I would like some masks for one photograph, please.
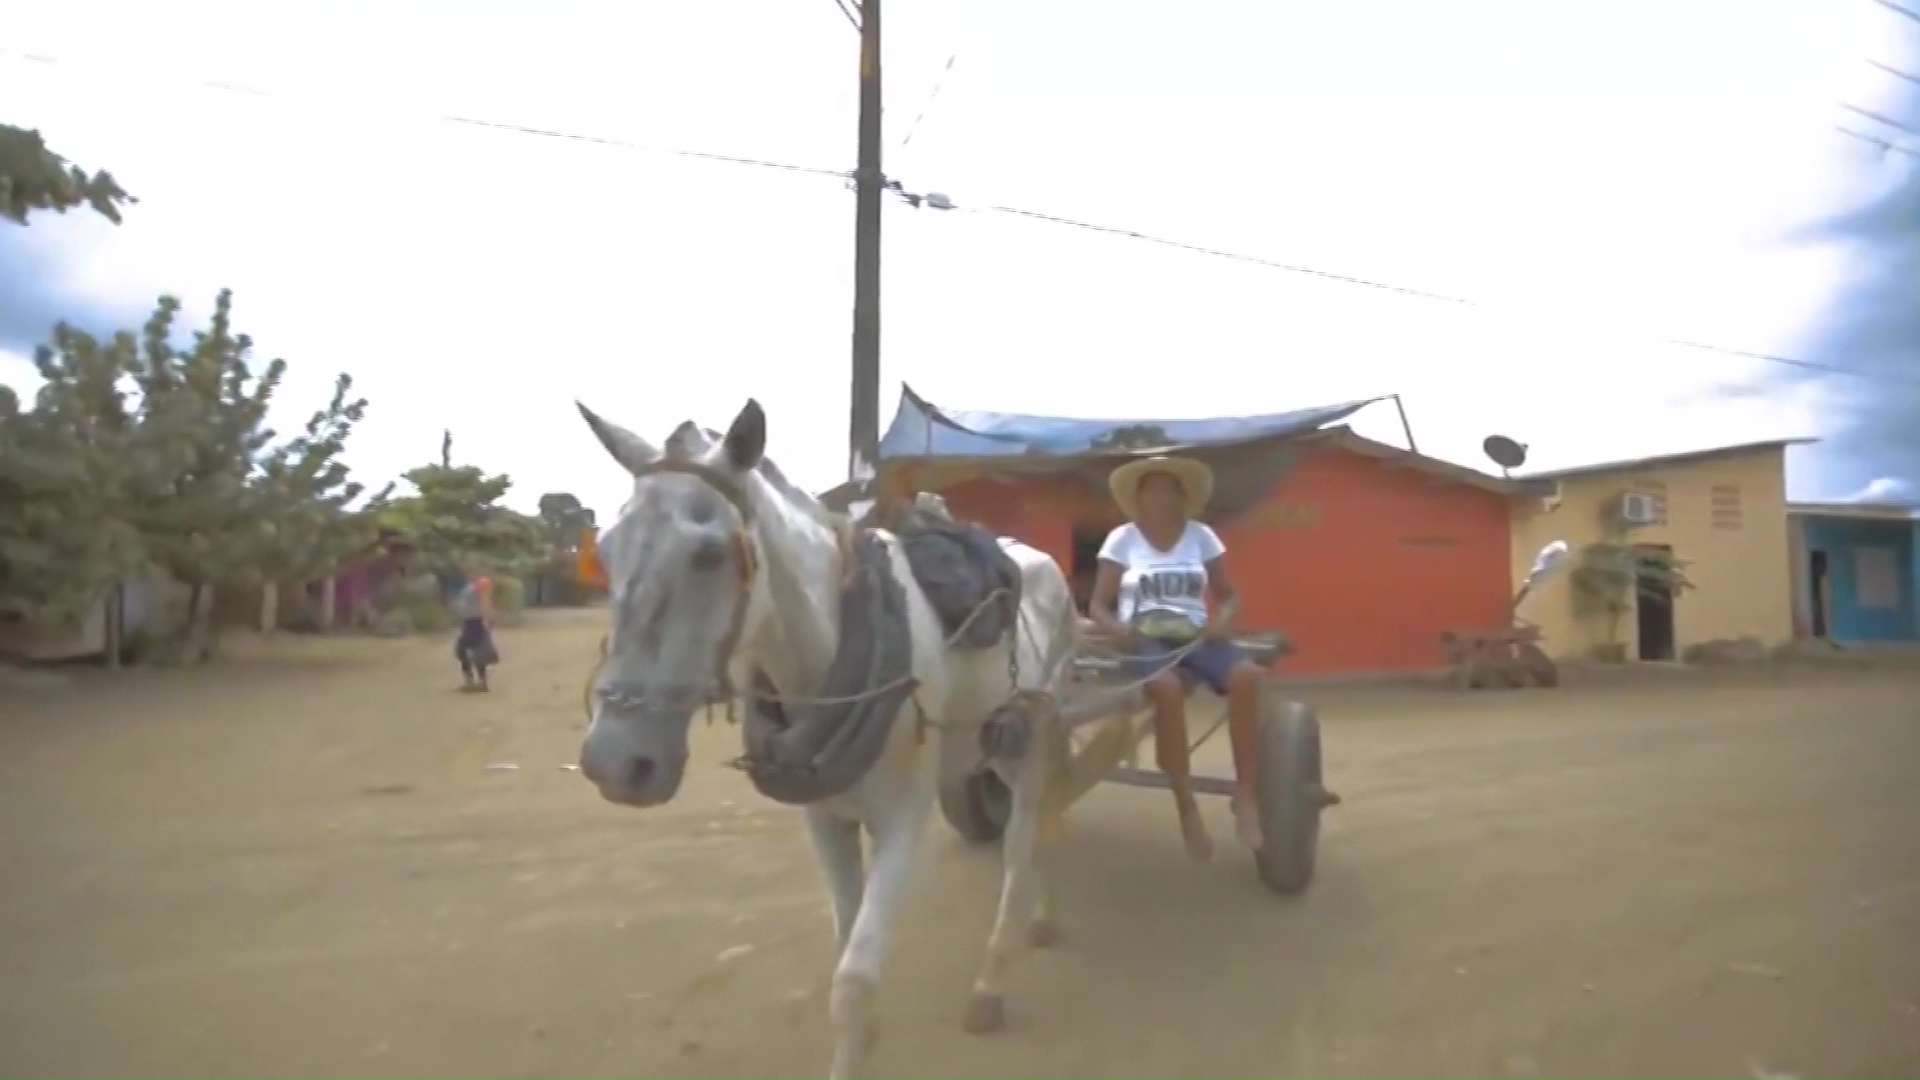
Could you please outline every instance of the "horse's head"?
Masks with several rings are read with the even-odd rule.
[[[580,411],[606,450],[635,476],[633,492],[616,521],[600,538],[599,549],[609,588],[613,623],[606,657],[593,688],[593,714],[581,751],[581,771],[610,802],[643,807],[665,803],[678,791],[688,758],[690,720],[705,704],[738,639],[756,571],[750,480],[765,451],[766,417],[757,402],[748,401],[723,437],[711,438],[693,424],[682,424],[661,450],[580,405]]]

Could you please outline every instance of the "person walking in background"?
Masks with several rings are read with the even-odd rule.
[[[477,559],[467,563],[465,581],[455,595],[453,607],[460,624],[454,648],[463,676],[462,689],[469,692],[483,692],[489,690],[488,669],[498,663],[500,658],[493,639],[494,614],[493,582]]]

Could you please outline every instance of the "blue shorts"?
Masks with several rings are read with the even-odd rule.
[[[1233,669],[1248,659],[1245,653],[1235,642],[1224,640],[1204,640],[1174,662],[1174,668],[1184,679],[1201,681],[1217,694],[1227,694],[1227,681]],[[1148,639],[1137,644],[1134,654],[1123,662],[1131,677],[1144,678],[1156,674],[1167,666],[1167,657],[1181,648],[1180,644]]]

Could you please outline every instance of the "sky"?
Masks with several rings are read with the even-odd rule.
[[[1843,105],[1901,114],[1908,88],[1871,64],[1905,64],[1913,23],[1871,0],[1629,0],[1605,7],[1514,0],[1122,4],[1089,0],[894,0],[886,14],[887,173],[912,190],[947,194],[959,210],[886,208],[882,418],[890,418],[900,381],[951,408],[1151,418],[1271,412],[1380,394],[1402,394],[1422,451],[1479,467],[1486,434],[1514,436],[1543,468],[1767,438],[1824,437],[1789,460],[1796,497],[1899,493],[1920,474],[1919,310],[1899,295],[1920,262],[1920,159],[1840,134],[1839,122],[1897,142]],[[324,400],[335,372],[350,371],[372,404],[349,459],[373,483],[437,458],[442,429],[453,430],[455,459],[513,475],[517,506],[566,489],[609,516],[628,487],[572,409],[574,398],[658,441],[683,418],[722,428],[751,394],[769,411],[771,453],[799,483],[819,490],[845,478],[853,197],[841,177],[681,158],[671,148],[846,170],[854,160],[857,36],[831,0],[516,4],[69,3],[5,3],[0,120],[39,127],[59,153],[113,173],[142,199],[119,228],[79,214],[0,231],[0,381],[31,387],[25,355],[59,317],[102,331],[136,324],[163,290],[203,315],[220,286],[236,289],[237,325],[292,368],[281,398],[288,427]],[[1029,209],[1475,302],[1458,304],[1189,252],[1002,212]],[[1675,338],[1847,367],[1856,351],[1876,355],[1870,378],[1834,375],[1660,343]],[[1383,404],[1356,420],[1362,434],[1404,444],[1395,412]],[[450,115],[600,137],[616,145],[447,122]]]

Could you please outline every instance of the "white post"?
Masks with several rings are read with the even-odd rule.
[[[335,623],[337,576],[330,573],[323,581],[320,596],[320,608],[317,621],[320,631],[324,633],[333,631]]]
[[[259,631],[264,634],[272,634],[277,628],[279,590],[277,581],[267,581],[261,589],[259,620]]]

